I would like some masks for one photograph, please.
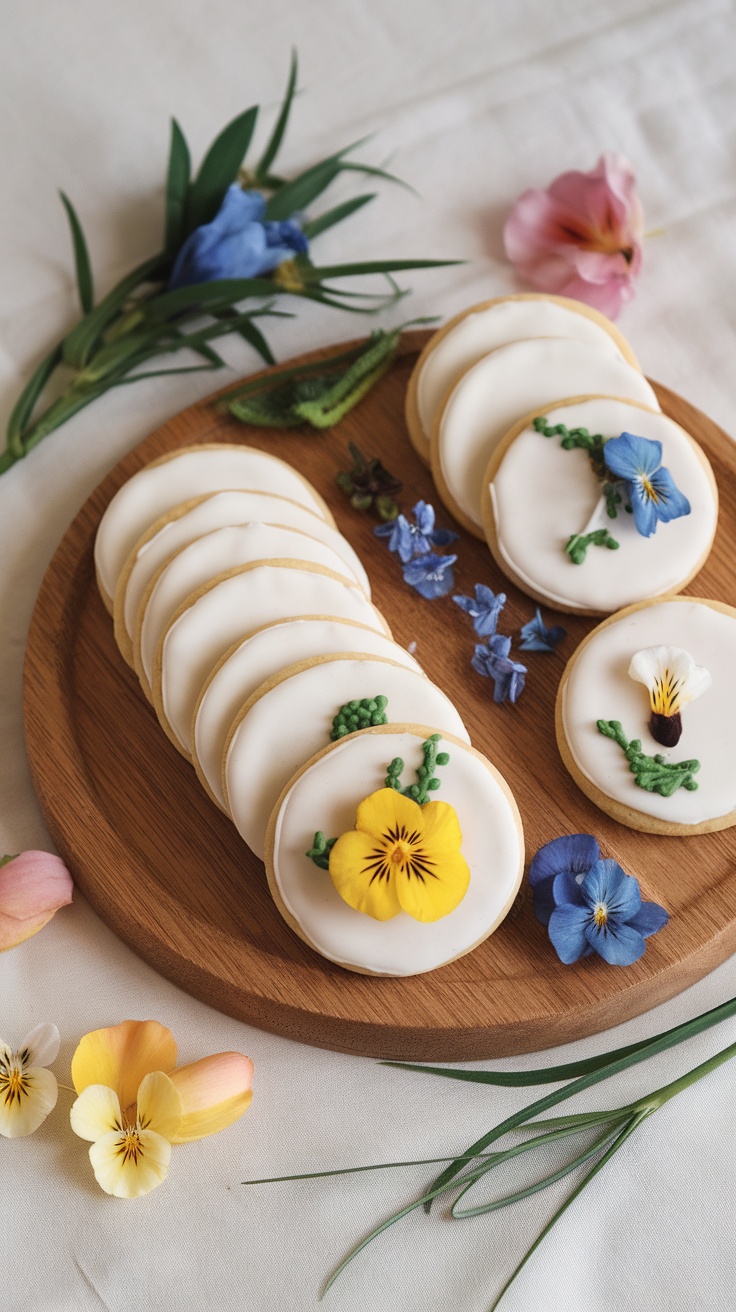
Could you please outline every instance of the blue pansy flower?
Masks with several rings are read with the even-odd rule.
[[[552,653],[556,647],[567,635],[567,631],[560,624],[548,629],[544,624],[540,608],[536,608],[536,616],[521,627],[521,640],[519,645],[521,650],[525,650]]]
[[[555,905],[553,894],[554,881],[560,873],[570,874],[579,884],[600,857],[599,845],[595,838],[588,834],[574,834],[556,838],[541,847],[531,861],[529,872],[529,882],[533,891],[535,915],[542,924],[547,925]]]
[[[168,284],[169,291],[192,284],[227,278],[255,278],[271,272],[285,260],[308,250],[308,242],[298,223],[291,219],[279,222],[265,221],[266,199],[260,192],[244,190],[234,183],[228,189],[217,214],[211,222],[195,229],[180,248]]]
[[[658,521],[666,522],[690,514],[690,503],[676,486],[669,471],[661,465],[662,443],[624,432],[620,436],[606,441],[603,451],[606,468],[616,477],[625,482],[638,532],[648,538],[655,533]]]
[[[474,588],[474,597],[455,595],[452,600],[472,618],[475,631],[481,637],[491,636],[496,633],[498,618],[506,603],[506,595],[502,593],[496,594],[487,586],[482,584],[476,584]]]
[[[452,567],[457,559],[457,555],[439,556],[434,553],[429,553],[412,560],[404,566],[403,573],[404,581],[416,590],[426,599],[435,599],[447,595],[455,585]]]
[[[388,539],[389,551],[398,555],[404,565],[416,557],[428,555],[433,547],[450,545],[459,535],[449,530],[435,529],[435,512],[432,505],[421,500],[416,503],[411,512],[415,521],[413,525],[404,514],[400,514],[390,523],[377,526],[374,530],[376,536]]]
[[[507,701],[515,703],[523,690],[527,669],[524,665],[510,659],[511,638],[505,635],[493,634],[489,639],[487,644],[477,644],[471,662],[472,667],[480,674],[494,679],[494,702],[501,703]]]
[[[642,901],[638,881],[625,873],[613,859],[598,859],[579,884],[573,872],[564,871],[556,876],[553,886],[555,907],[550,916],[548,930],[550,939],[563,964],[570,964],[595,951],[610,964],[622,966],[631,964],[640,958],[645,950],[645,939],[668,923],[668,913],[656,903]]]

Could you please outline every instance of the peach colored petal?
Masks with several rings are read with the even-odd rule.
[[[72,880],[67,868],[58,856],[43,851],[27,851],[0,866],[0,951],[8,950],[35,934],[47,923],[59,908],[70,903],[72,899]]]
[[[94,1031],[84,1036],[77,1048],[72,1060],[72,1081],[78,1094],[90,1084],[102,1084],[115,1089],[124,1112],[135,1102],[139,1086],[146,1075],[154,1071],[170,1074],[176,1063],[176,1044],[170,1031],[157,1021],[135,1021],[127,1020],[118,1025]]]
[[[172,1136],[172,1143],[186,1142],[204,1137],[227,1127],[245,1112],[252,1098],[251,1084],[253,1075],[253,1064],[251,1058],[235,1052],[227,1052],[200,1059],[173,1072],[169,1077],[181,1096],[183,1113],[180,1127]]]

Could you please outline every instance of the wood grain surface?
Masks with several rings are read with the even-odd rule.
[[[401,502],[407,509],[420,497],[436,502],[430,475],[407,440],[402,405],[410,371],[428,333],[407,333],[396,365],[362,403],[331,433],[250,429],[220,414],[206,400],[176,416],[130,452],[99,486],[67,531],[48,569],[33,616],[26,657],[25,706],[28,750],[36,788],[51,832],[77,883],[109,926],[155,968],[195,996],[248,1023],[304,1042],[353,1053],[409,1060],[473,1060],[545,1048],[597,1032],[642,1012],[692,984],[736,950],[736,829],[691,837],[668,838],[630,831],[599,811],[576,787],[559,761],[554,732],[554,699],[565,661],[596,621],[580,617],[565,618],[569,634],[558,655],[525,654],[529,672],[525,692],[517,706],[493,704],[491,684],[469,666],[475,638],[470,621],[449,598],[427,603],[403,583],[398,562],[372,534],[374,520],[355,512],[334,485],[336,471],[348,466],[347,441],[380,458],[405,482]],[[264,869],[200,787],[193,769],[171,746],[114,642],[113,626],[94,585],[93,542],[99,518],[116,489],[143,465],[179,446],[209,441],[250,443],[290,461],[313,481],[368,568],[376,601],[401,644],[416,643],[416,655],[428,674],[455,700],[476,745],[500,769],[512,787],[523,817],[528,860],[541,844],[561,834],[580,831],[596,834],[603,852],[639,878],[644,896],[662,902],[672,914],[669,925],[648,943],[644,958],[623,970],[594,957],[563,967],[534,916],[527,881],[502,927],[475,952],[430,974],[397,981],[352,974],[322,959],[289,931],[270,898]],[[700,440],[713,464],[721,496],[720,521],[712,555],[687,592],[736,603],[736,445],[707,418],[667,389],[656,387],[663,409]],[[534,613],[534,603],[504,579],[484,544],[463,532],[457,545],[456,589],[467,594],[479,580],[509,595],[499,628],[512,633]],[[440,507],[438,524],[454,527]]]

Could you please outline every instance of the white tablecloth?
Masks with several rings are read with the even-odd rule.
[[[282,164],[291,171],[371,132],[362,157],[391,164],[421,195],[381,184],[379,200],[319,242],[321,261],[398,256],[463,257],[464,267],[407,276],[415,292],[383,324],[422,314],[448,315],[472,302],[517,288],[500,243],[503,219],[515,195],[567,168],[591,168],[603,150],[621,150],[635,165],[649,229],[665,229],[647,242],[638,293],[620,321],[647,371],[732,429],[736,397],[733,345],[736,250],[736,17],[725,0],[458,0],[451,6],[438,0],[277,0],[258,8],[224,0],[162,0],[102,6],[90,0],[5,0],[0,68],[2,206],[0,210],[0,417],[4,421],[30,370],[76,315],[69,243],[56,188],[68,191],[83,219],[101,289],[158,247],[169,115],[180,119],[197,159],[220,126],[250,103],[277,104],[293,44],[299,49],[302,87]],[[13,1043],[40,1020],[55,1020],[63,1035],[57,1075],[68,1084],[69,1059],[83,1032],[130,1017],[156,1017],[175,1031],[183,1061],[231,1048],[252,1054],[256,1069],[253,1104],[244,1119],[220,1136],[176,1150],[165,1186],[133,1203],[106,1197],[92,1179],[85,1146],[67,1127],[68,1093],[34,1137],[0,1144],[0,1307],[8,1312],[146,1312],[201,1308],[209,1312],[300,1312],[315,1306],[319,1284],[356,1239],[427,1180],[429,1168],[254,1189],[240,1186],[249,1177],[457,1151],[527,1098],[524,1091],[487,1090],[381,1068],[374,1061],[323,1052],[251,1029],[192,1000],[120,944],[78,894],[40,935],[0,958],[0,1034]],[[727,1065],[656,1114],[570,1211],[506,1297],[507,1312],[659,1312],[734,1307],[734,1068]],[[144,435],[223,379],[196,375],[123,389],[92,406],[0,480],[0,853],[51,845],[33,793],[24,750],[21,693],[24,642],[37,589],[63,529],[105,472]],[[553,1189],[507,1211],[461,1224],[416,1212],[361,1255],[330,1294],[326,1306],[358,1312],[425,1312],[429,1306],[483,1312],[562,1194]],[[732,960],[674,1001],[616,1030],[553,1053],[497,1065],[534,1065],[588,1055],[672,1025],[736,993],[736,965]],[[619,1104],[674,1077],[736,1037],[733,1022],[586,1095],[584,1107]],[[306,305],[271,331],[279,358],[357,334],[362,320]],[[244,347],[228,345],[228,357],[240,373],[256,367]],[[687,841],[665,858],[688,861]],[[334,200],[352,193],[340,182]]]

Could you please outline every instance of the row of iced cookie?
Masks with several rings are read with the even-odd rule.
[[[97,536],[95,556],[100,592],[113,617],[121,654],[133,665],[169,739],[193,764],[208,794],[230,817],[255,855],[266,858],[273,894],[288,923],[320,951],[354,970],[413,975],[469,950],[502,919],[518,887],[524,857],[517,809],[493,767],[470,748],[467,731],[455,706],[422,672],[415,658],[393,641],[386,621],[370,601],[370,585],[357,555],[336,529],[324,502],[302,476],[281,460],[248,448],[227,445],[188,448],[145,467],[120,489],[105,512]],[[342,718],[333,739],[360,725],[390,718],[379,732],[402,728],[406,744],[409,725],[427,725],[425,736],[440,732],[453,742],[453,767],[442,774],[463,800],[463,830],[472,837],[478,829],[470,798],[484,798],[485,814],[501,815],[510,836],[492,864],[482,856],[486,839],[481,832],[472,844],[474,888],[452,915],[449,935],[400,917],[401,927],[378,933],[374,917],[349,906],[304,855],[315,834],[308,826],[292,850],[277,815],[284,794],[316,756],[321,758],[336,716]],[[350,769],[339,766],[340,787],[325,804],[325,818],[355,810],[362,799],[360,778],[372,772],[369,742],[359,733],[360,744],[349,747]],[[331,926],[338,923],[345,946],[337,957],[331,947]],[[292,902],[305,892],[301,915],[295,917]],[[348,742],[335,741],[332,750],[348,748]]]
[[[696,575],[708,555],[717,525],[718,495],[710,464],[692,436],[660,411],[658,400],[624,337],[604,316],[575,301],[533,294],[495,299],[462,313],[431,338],[419,358],[407,392],[406,417],[413,444],[432,469],[439,494],[449,510],[468,531],[485,540],[504,573],[531,597],[556,609],[606,615],[628,604],[679,591]],[[607,444],[625,434],[634,438],[621,450]]]

